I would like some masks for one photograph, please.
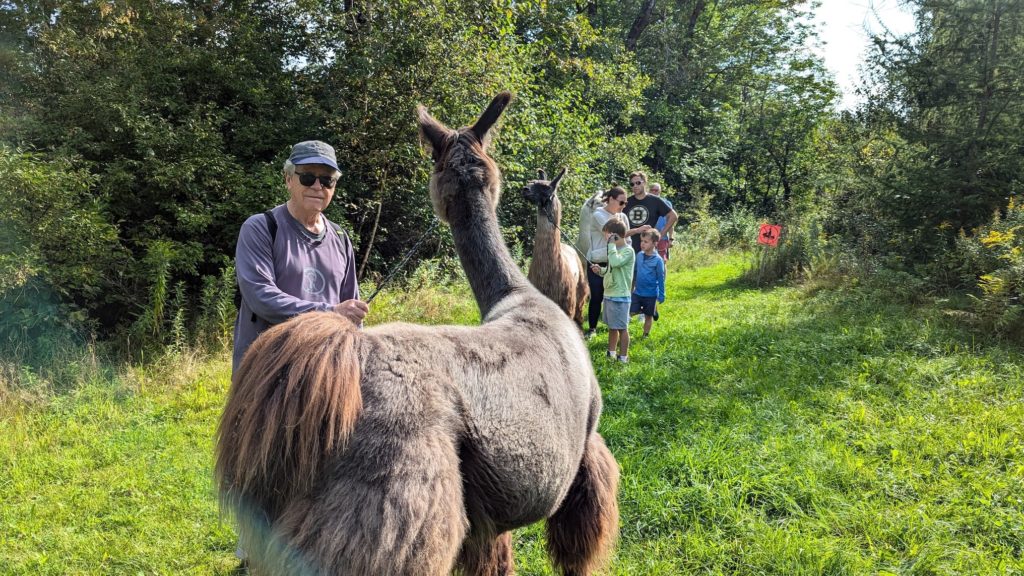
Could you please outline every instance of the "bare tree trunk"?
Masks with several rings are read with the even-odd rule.
[[[689,62],[692,49],[695,43],[694,41],[696,25],[700,18],[706,8],[706,0],[696,0],[691,11],[686,30],[686,35],[683,42],[682,59],[682,64],[684,68],[689,68]]]
[[[991,35],[987,51],[984,60],[982,75],[982,94],[980,99],[975,141],[983,136],[988,119],[988,114],[995,91],[995,70],[997,66],[1001,13],[1000,7],[996,6],[993,10],[992,19],[988,27]]]
[[[357,276],[360,281],[364,279],[364,273],[374,241],[376,233],[378,229],[382,206],[382,201],[378,201],[378,206],[374,222],[363,259],[359,270]]]
[[[576,9],[577,13],[582,13],[592,20],[597,14],[597,4],[596,0],[576,1]]]
[[[627,50],[635,50],[639,38],[651,22],[652,15],[657,0],[644,0],[639,13],[632,25],[625,42]]]

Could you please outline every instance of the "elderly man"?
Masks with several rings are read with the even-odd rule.
[[[644,226],[656,227],[660,217],[665,217],[665,223],[658,228],[662,238],[670,236],[678,217],[676,211],[662,199],[647,192],[647,177],[645,173],[638,171],[630,174],[629,181],[633,195],[629,197],[624,210],[629,221],[632,229]],[[640,234],[632,236],[632,240],[635,252],[640,252]]]
[[[328,221],[322,212],[331,202],[340,174],[333,147],[321,141],[305,141],[294,145],[283,169],[284,183],[289,194],[288,201],[264,213],[249,217],[240,230],[235,259],[236,273],[242,300],[234,331],[233,370],[237,370],[246,351],[259,334],[271,326],[308,311],[334,311],[359,324],[368,312],[368,305],[360,300],[352,244],[346,233],[337,225]]]

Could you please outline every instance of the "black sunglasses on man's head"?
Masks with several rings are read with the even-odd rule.
[[[319,180],[321,185],[325,188],[333,188],[337,182],[337,178],[330,176],[318,176],[312,173],[307,173],[295,172],[295,174],[298,178],[301,185],[309,187],[313,185],[316,180]]]
[[[643,181],[635,181],[630,183],[633,186],[642,185],[643,183]]]

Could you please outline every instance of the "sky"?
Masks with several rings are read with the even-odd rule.
[[[914,30],[913,16],[900,7],[898,0],[821,0],[821,6],[817,8],[814,20],[818,26],[820,46],[812,46],[812,50],[821,55],[826,66],[831,70],[842,93],[840,108],[850,110],[856,107],[858,100],[854,92],[860,77],[859,69],[865,58],[869,41],[869,33],[882,33],[883,25],[895,34],[904,34]]]

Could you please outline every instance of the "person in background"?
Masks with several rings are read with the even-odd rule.
[[[590,222],[587,241],[584,245],[589,246],[585,256],[589,262],[600,265],[606,265],[608,260],[606,236],[603,232],[604,227],[610,220],[619,220],[630,234],[640,233],[629,229],[629,224],[623,212],[623,208],[626,204],[626,191],[617,185],[602,194],[604,205],[593,212]],[[585,336],[589,339],[596,335],[596,330],[601,313],[604,296],[604,279],[590,268],[588,268],[588,282],[590,290],[590,300],[588,306],[588,329]]]
[[[665,216],[665,224],[658,230],[663,238],[669,236],[678,218],[678,214],[662,199],[647,192],[647,177],[645,173],[638,171],[631,174],[629,180],[633,195],[628,198],[625,211],[632,229],[657,226],[660,217]],[[632,239],[634,251],[640,252],[640,237],[635,235]]]
[[[234,330],[233,371],[237,369],[247,349],[264,330],[299,314],[311,311],[335,311],[359,325],[368,312],[368,305],[360,300],[353,247],[346,233],[322,214],[331,202],[340,174],[333,147],[321,141],[305,141],[294,145],[283,169],[283,178],[289,199],[266,213],[250,216],[241,227],[236,249],[235,268],[242,299]]]
[[[605,321],[609,329],[607,357],[616,359],[616,347],[618,347],[618,362],[628,363],[629,334],[628,330],[631,287],[633,280],[635,253],[626,240],[627,227],[619,219],[608,220],[603,229],[604,240],[607,246],[607,266],[591,265],[591,271],[603,277],[604,287],[604,297]]]
[[[660,216],[654,228],[659,231],[665,230],[664,234],[658,242],[656,249],[658,254],[666,263],[669,258],[669,250],[673,242],[674,229],[667,226],[667,216]],[[662,189],[660,183],[652,182],[649,186],[649,193],[654,196],[660,197],[670,209],[674,209],[672,202],[662,196]]]
[[[642,234],[641,241],[642,251],[636,255],[635,287],[631,298],[630,315],[642,314],[644,318],[643,337],[648,338],[653,322],[659,318],[657,305],[664,302],[665,296],[665,267],[664,262],[656,251],[660,235],[657,230],[653,229]]]

